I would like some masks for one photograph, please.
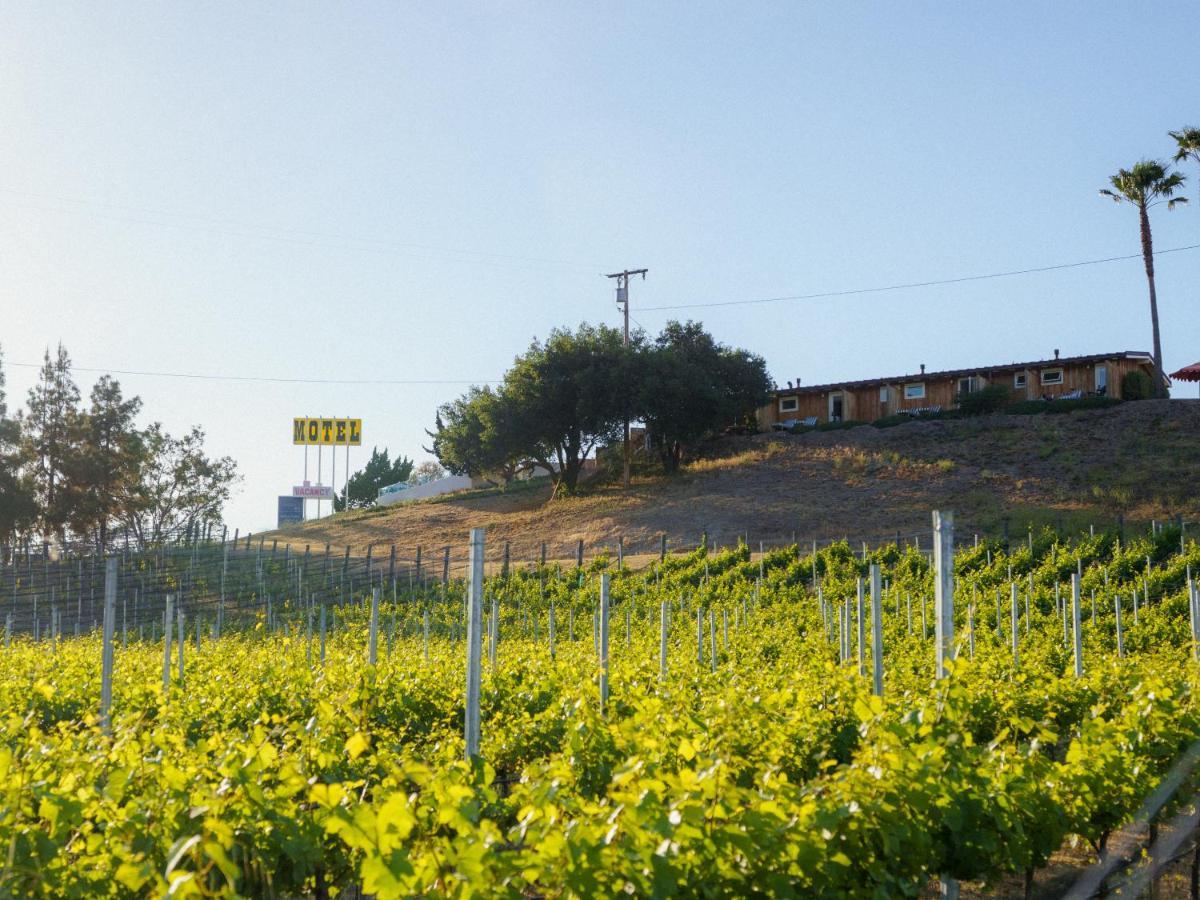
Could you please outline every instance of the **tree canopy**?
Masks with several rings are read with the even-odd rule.
[[[544,342],[535,340],[507,372],[499,388],[475,387],[438,409],[431,451],[450,472],[507,481],[521,471],[540,468],[551,473],[557,493],[575,490],[586,459],[597,447],[617,443],[625,421],[645,421],[666,472],[678,469],[686,446],[744,420],[763,402],[772,388],[762,359],[748,352],[719,345],[698,323],[670,322],[652,343],[636,331],[627,344],[617,329],[583,324],[574,330],[556,328]]]
[[[371,456],[364,468],[351,475],[346,488],[334,500],[334,511],[341,511],[347,508],[366,508],[374,505],[380,489],[387,486],[408,481],[413,469],[413,461],[404,456],[398,456],[394,461],[390,461],[387,447],[380,451],[373,446]]]
[[[73,379],[69,354],[60,344],[53,355],[47,349],[37,383],[29,392],[26,408],[15,419],[8,416],[2,364],[0,368],[0,543],[7,545],[22,537],[56,541],[83,540],[105,549],[114,531],[121,529],[142,545],[158,542],[190,528],[192,533],[220,523],[222,509],[238,479],[235,462],[228,457],[210,458],[204,450],[204,433],[196,427],[180,438],[171,437],[158,422],[140,429],[136,421],[143,405],[138,397],[125,398],[118,381],[105,374],[92,386],[87,407],[80,404],[81,394]]]

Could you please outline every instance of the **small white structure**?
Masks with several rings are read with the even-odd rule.
[[[404,482],[379,489],[377,501],[377,506],[385,506],[401,502],[417,500],[469,489],[478,485],[470,476],[456,476],[452,475],[413,486]]]

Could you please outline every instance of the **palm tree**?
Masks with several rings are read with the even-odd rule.
[[[1153,358],[1155,374],[1153,396],[1162,397],[1164,381],[1155,283],[1152,239],[1148,209],[1163,202],[1171,209],[1178,203],[1186,203],[1186,198],[1173,196],[1186,179],[1179,172],[1167,173],[1168,166],[1155,160],[1143,160],[1134,165],[1131,170],[1121,169],[1109,179],[1113,189],[1101,189],[1100,193],[1118,202],[1129,202],[1138,209],[1143,257],[1148,282],[1153,342]]]
[[[1200,164],[1200,128],[1188,126],[1177,132],[1169,132],[1169,136],[1175,140],[1178,146],[1174,159],[1177,163],[1192,159]]]

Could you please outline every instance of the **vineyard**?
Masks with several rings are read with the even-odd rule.
[[[424,560],[296,554],[226,541],[87,560],[15,558],[0,574],[5,633],[0,660],[0,894],[7,896],[581,896],[912,896],[969,881],[985,892],[1005,878],[1031,883],[1057,850],[1073,841],[1097,858],[1200,736],[1195,586],[1200,547],[1169,526],[1144,535],[1034,533],[1021,542],[954,541],[946,523],[932,544],[790,546],[671,550],[636,571],[605,554],[577,564],[484,564],[481,532],[469,553]],[[1157,820],[1186,811],[1195,788],[1187,771]]]

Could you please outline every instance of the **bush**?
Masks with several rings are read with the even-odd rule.
[[[1121,381],[1122,400],[1140,400],[1149,399],[1152,395],[1152,380],[1144,371],[1134,370],[1124,375]]]
[[[1006,385],[997,383],[988,385],[977,391],[958,394],[957,399],[958,408],[964,416],[974,416],[988,414],[998,411],[1008,405],[1011,400],[1011,392]]]
[[[1016,403],[1005,408],[1004,413],[1012,415],[1032,415],[1068,413],[1077,410],[1098,409],[1111,407],[1122,401],[1109,397],[1085,397],[1074,400],[1033,400]]]
[[[849,429],[864,426],[868,424],[867,422],[855,420],[843,420],[843,421],[820,423],[812,430],[821,431],[835,431]]]

